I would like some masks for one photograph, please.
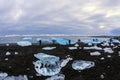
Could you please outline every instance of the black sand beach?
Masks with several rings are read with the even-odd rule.
[[[69,56],[73,58],[64,68],[62,68],[61,74],[64,74],[65,76],[65,80],[120,80],[120,55],[119,57],[120,46],[117,47],[113,49],[114,53],[110,54],[111,53],[106,53],[102,50],[98,51],[102,54],[99,56],[91,56],[90,53],[96,51],[95,49],[85,50],[81,49],[69,50],[68,47],[73,45],[62,46],[58,45],[46,45],[42,46],[38,45],[34,45],[26,47],[22,47],[14,44],[15,45],[11,44],[9,46],[3,45],[0,46],[0,70],[1,72],[5,72],[9,74],[9,76],[13,76],[12,75],[16,76],[21,75],[27,75],[27,76],[29,80],[44,80],[48,77],[40,76],[36,76],[36,72],[34,68],[33,61],[37,60],[34,56],[34,54],[36,54],[40,52],[45,53],[50,55],[54,55],[64,59],[66,57],[64,56],[71,55]],[[91,69],[86,69],[82,71],[78,72],[80,71],[73,70],[71,65],[73,61],[74,60],[85,60],[94,61],[95,63],[95,67],[89,68]],[[56,49],[50,50],[44,50],[41,48],[46,46],[57,46]],[[11,55],[5,55],[7,51],[11,53]],[[106,58],[103,60],[99,59],[103,57]],[[111,55],[111,58],[107,57],[107,55]],[[19,54],[14,54],[17,52]]]

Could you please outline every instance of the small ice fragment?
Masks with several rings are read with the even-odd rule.
[[[17,42],[18,45],[23,47],[26,46],[31,46],[33,44],[29,41],[21,41]]]
[[[111,55],[107,55],[108,58],[111,58]]]
[[[15,52],[15,55],[19,54],[17,53],[19,52]]]
[[[65,80],[65,75],[61,74],[57,74],[59,75],[55,75],[49,78],[45,79],[46,80]]]
[[[93,56],[100,56],[101,54],[101,53],[97,51],[95,52],[91,52],[90,55]]]
[[[9,58],[5,58],[6,62],[8,59]]]
[[[102,73],[100,76],[101,79],[104,79],[104,75]]]
[[[102,57],[101,60],[104,60],[106,58]]]
[[[56,48],[57,47],[44,47],[41,49],[46,50],[52,50]]]
[[[109,53],[113,53],[114,51],[110,48],[104,48],[104,52]]]
[[[80,45],[78,44],[73,45],[76,47],[77,47]]]
[[[67,47],[71,50],[77,49],[77,47]]]
[[[72,68],[76,70],[82,70],[96,66],[94,65],[96,64],[92,61],[87,61],[81,60],[77,60],[72,63]]]
[[[10,52],[6,52],[6,55],[11,55],[11,53]]]
[[[6,44],[6,46],[9,46],[9,44]]]

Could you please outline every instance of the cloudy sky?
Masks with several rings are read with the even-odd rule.
[[[91,35],[120,35],[120,0],[0,0],[0,35],[22,34],[72,34]]]

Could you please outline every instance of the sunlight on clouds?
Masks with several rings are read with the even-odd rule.
[[[106,27],[104,25],[100,25],[99,27],[100,29],[104,29]]]
[[[120,16],[120,10],[111,10],[107,12],[105,17],[107,18],[111,17]]]

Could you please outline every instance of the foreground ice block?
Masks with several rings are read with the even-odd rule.
[[[0,73],[0,80],[28,80],[27,76],[26,75],[22,76],[23,75],[15,76],[8,76],[8,74],[6,73]]]
[[[104,48],[104,52],[109,53],[114,53],[114,51],[110,48]]]
[[[33,44],[31,42],[27,41],[20,41],[16,43],[18,44],[17,45],[24,47],[25,46],[31,46]]]
[[[65,75],[61,74],[59,74],[57,75],[51,76],[51,77],[44,80],[65,80]]]
[[[72,63],[72,68],[76,70],[84,70],[95,66],[95,63],[92,61],[87,61],[81,60],[77,60]]]
[[[72,59],[70,58],[60,60],[60,58],[55,56],[49,55],[42,53],[37,53],[39,54],[35,54],[34,56],[39,59],[40,60],[38,60],[35,62],[33,62],[36,72],[41,75],[46,76],[52,76],[60,73],[60,72],[62,68],[62,67],[66,66],[66,64]]]

